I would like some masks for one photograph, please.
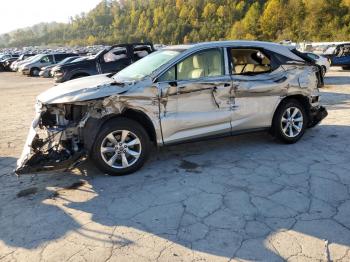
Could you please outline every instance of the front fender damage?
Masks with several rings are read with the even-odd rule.
[[[127,109],[133,108],[130,102],[130,97],[125,97],[122,94],[91,101],[80,102],[76,102],[72,104],[55,104],[43,105],[37,103],[35,117],[31,124],[30,128],[21,156],[17,162],[16,175],[43,172],[57,170],[68,170],[76,166],[87,158],[88,153],[84,144],[84,129],[86,124],[89,119],[99,120],[110,115],[120,115]],[[147,100],[147,104],[152,104],[148,96]],[[137,100],[140,101],[140,96]]]

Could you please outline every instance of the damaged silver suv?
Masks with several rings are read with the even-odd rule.
[[[302,137],[306,128],[316,126],[327,114],[326,108],[319,106],[319,97],[320,73],[317,66],[306,60],[296,51],[282,45],[263,42],[241,41],[224,41],[167,47],[149,55],[114,75],[108,74],[88,77],[67,82],[54,87],[39,95],[36,106],[36,116],[32,124],[22,155],[18,161],[17,174],[70,168],[77,162],[89,156],[102,171],[112,175],[121,175],[131,173],[141,168],[147,158],[152,144],[160,146],[214,136],[231,135],[260,130],[270,130],[273,135],[285,143],[294,143]]]

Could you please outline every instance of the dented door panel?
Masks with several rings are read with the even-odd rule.
[[[288,78],[284,70],[277,70],[271,73],[262,74],[249,76],[250,75],[233,75],[232,78],[234,90],[235,102],[235,108],[232,114],[232,127],[233,131],[240,129],[259,128],[271,126],[271,122],[274,111],[282,96],[286,95],[288,87]]]
[[[172,87],[166,84],[162,87],[163,99],[167,99],[166,107],[161,107],[160,114],[164,143],[171,143],[189,139],[196,138],[224,133],[229,133],[231,129],[230,120],[231,119],[230,104],[232,84],[229,76],[209,78],[208,79],[185,81],[179,81],[176,87]]]

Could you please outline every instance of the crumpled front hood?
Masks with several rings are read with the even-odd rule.
[[[69,103],[101,98],[115,94],[118,94],[126,91],[131,87],[127,85],[117,85],[113,84],[114,79],[107,77],[108,73],[103,75],[99,75],[87,77],[69,81],[55,86],[40,94],[37,98],[41,103],[46,104]]]

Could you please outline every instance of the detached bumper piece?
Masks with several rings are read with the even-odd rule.
[[[14,172],[18,175],[60,170],[68,170],[75,167],[86,158],[86,153],[82,146],[78,142],[73,139],[64,139],[67,134],[67,127],[56,127],[52,128],[36,129],[32,128],[29,133],[21,158],[17,161],[17,168]]]
[[[68,170],[78,165],[82,161],[86,154],[82,152],[71,155],[61,152],[59,153],[53,152],[46,154],[38,154],[34,156],[22,167],[16,169],[15,172],[18,175],[37,173],[42,172],[57,171],[64,170],[62,171]]]
[[[311,109],[310,116],[309,126],[310,128],[315,126],[321,122],[322,120],[328,116],[328,113],[325,107],[321,106],[320,107],[315,109]]]

